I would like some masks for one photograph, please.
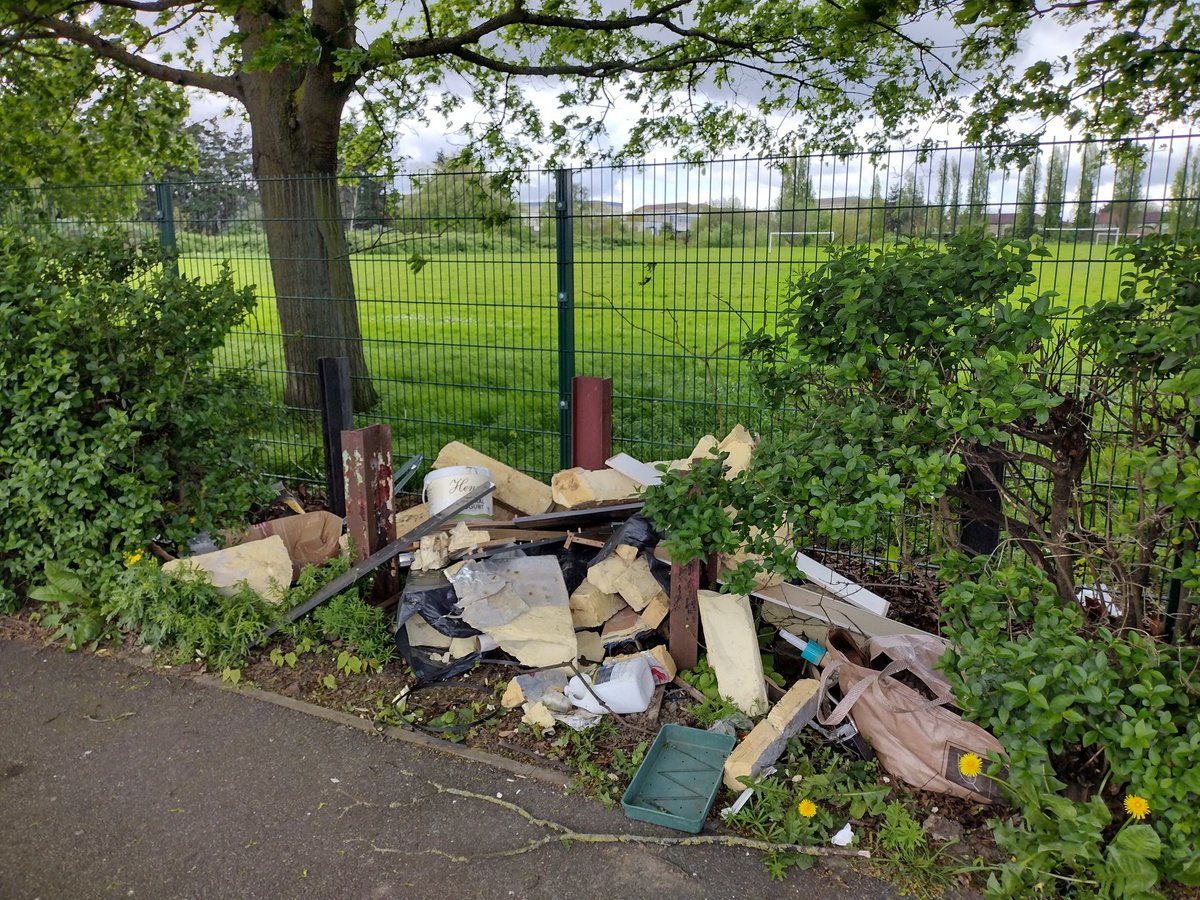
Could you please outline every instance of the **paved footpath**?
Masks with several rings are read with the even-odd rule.
[[[515,803],[530,815],[580,832],[680,836],[675,832],[631,822],[620,812],[574,796],[516,763],[501,769],[408,742],[388,740],[334,721],[181,676],[155,673],[118,660],[0,639],[0,898],[287,898],[625,898],[893,897],[895,890],[843,865],[823,866],[780,882],[769,880],[758,852],[720,846],[674,847],[550,841],[530,852],[494,856],[552,836],[554,831],[493,800]]]

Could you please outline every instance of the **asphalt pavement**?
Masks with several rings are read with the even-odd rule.
[[[565,792],[560,775],[513,763],[441,752],[433,740],[392,740],[368,732],[344,715],[318,713],[302,704],[134,665],[129,661],[0,639],[0,898],[327,898],[634,898],[895,897],[896,889],[838,861],[771,881],[757,851],[721,846],[666,846],[561,840],[562,828],[578,833],[681,837],[680,833],[631,821],[619,810]]]

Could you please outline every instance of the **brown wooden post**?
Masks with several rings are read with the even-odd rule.
[[[613,383],[611,378],[578,376],[572,379],[572,465],[591,470],[605,469],[606,462],[612,455],[612,399]]]
[[[699,617],[697,592],[699,588],[701,564],[698,558],[685,565],[671,563],[671,589],[669,619],[670,636],[668,650],[679,669],[693,669],[698,660]]]
[[[345,486],[347,531],[354,545],[354,563],[360,562],[396,539],[395,505],[393,487],[392,437],[389,426],[377,424],[360,429],[341,432],[343,473]],[[374,597],[384,599],[393,595],[398,587],[394,570],[389,567],[377,573]]]

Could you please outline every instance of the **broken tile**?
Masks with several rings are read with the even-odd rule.
[[[605,624],[601,632],[601,639],[606,646],[633,638],[653,630],[645,622],[637,612],[627,605]]]
[[[720,695],[727,698],[748,716],[762,715],[768,708],[761,655],[748,596],[725,594],[702,590],[698,594],[699,609],[709,664],[715,672]]]

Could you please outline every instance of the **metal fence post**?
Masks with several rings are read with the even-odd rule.
[[[555,171],[556,197],[555,209],[556,229],[556,259],[558,327],[560,468],[569,468],[572,462],[572,383],[575,373],[574,294],[574,256],[572,196],[573,190],[572,169],[560,169]]]
[[[156,214],[158,222],[160,243],[167,252],[164,268],[174,277],[178,277],[179,273],[177,257],[177,247],[175,230],[172,185],[168,182],[158,182],[154,184],[155,192]]]

